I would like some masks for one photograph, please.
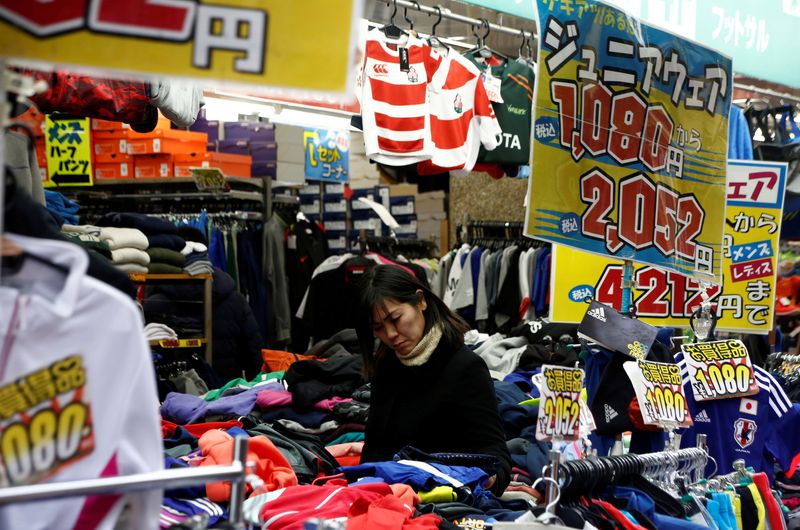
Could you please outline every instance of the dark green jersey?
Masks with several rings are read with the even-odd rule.
[[[501,80],[500,92],[504,103],[492,102],[492,106],[503,133],[497,148],[492,151],[486,151],[482,146],[477,162],[524,165],[529,164],[531,120],[534,76],[533,71],[529,66],[514,60],[504,60],[503,64],[490,67],[492,75]],[[482,72],[486,72],[486,65],[478,62],[469,52],[466,57],[475,64]]]

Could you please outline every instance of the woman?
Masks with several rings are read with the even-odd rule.
[[[366,427],[362,462],[391,460],[394,455],[407,444],[428,453],[466,453],[492,455],[500,461],[499,471],[488,481],[494,492],[501,493],[510,481],[510,457],[497,407],[493,384],[484,361],[464,345],[463,335],[470,327],[426,287],[401,266],[378,265],[366,272],[361,284],[357,330],[364,357],[365,375],[372,383],[370,412]],[[381,343],[375,352],[375,337]]]

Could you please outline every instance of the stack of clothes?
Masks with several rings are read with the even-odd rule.
[[[146,237],[148,244],[146,248],[147,260],[142,265],[146,267],[146,272],[153,274],[182,274],[186,259],[182,252],[186,247],[186,241],[177,234],[177,228],[170,222],[159,218],[142,214],[130,213],[111,213],[106,215],[98,221],[98,226],[133,229],[141,231]]]
[[[126,273],[147,273],[150,262],[150,257],[146,251],[149,245],[148,240],[142,231],[134,228],[104,227],[89,225],[70,225],[66,224],[62,226],[62,230],[67,236],[77,240],[81,244],[85,246],[91,244],[93,249],[108,257],[115,267]]]
[[[147,324],[144,329],[147,340],[176,340],[179,338],[177,334],[173,329],[166,325],[161,323],[152,322]]]
[[[215,271],[210,259],[204,235],[198,230],[188,226],[183,226],[178,229],[180,234],[186,239],[186,245],[181,252],[185,259],[185,263],[183,267],[184,272],[194,276],[201,274],[211,274]]]

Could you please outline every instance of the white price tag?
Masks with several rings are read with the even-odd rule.
[[[488,69],[482,76],[486,92],[488,97],[491,102],[500,103],[504,103],[501,93],[501,79],[492,75],[491,71]]]

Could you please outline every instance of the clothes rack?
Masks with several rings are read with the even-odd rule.
[[[169,489],[226,480],[232,481],[230,504],[229,508],[230,522],[237,528],[244,528],[242,506],[244,499],[246,474],[248,470],[246,458],[249,439],[243,436],[235,437],[233,460],[232,464],[182,469],[172,469],[124,476],[0,488],[0,504],[5,504],[40,501],[58,498],[92,495],[105,495],[120,494],[153,489]]]
[[[478,19],[459,14],[443,9],[436,7],[432,7],[415,2],[406,0],[393,0],[389,2],[385,0],[377,0],[381,3],[386,3],[395,7],[402,7],[406,9],[412,9],[425,14],[438,16],[477,27],[483,27],[494,32],[498,32],[527,39],[534,39],[534,33],[529,31],[522,30],[495,23],[489,22],[484,19]]]

